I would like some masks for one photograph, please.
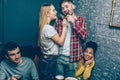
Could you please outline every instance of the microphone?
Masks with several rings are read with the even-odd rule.
[[[71,14],[68,12],[64,14],[64,17],[66,17]]]
[[[57,17],[56,21],[59,20],[64,20],[68,23],[73,23],[72,20],[69,20],[69,17],[72,17],[73,12],[71,15],[70,12],[71,11],[66,11],[66,12],[59,14],[61,13],[57,13]]]
[[[64,17],[63,19],[65,19],[68,24],[69,22],[67,19],[68,16],[70,16],[70,13],[68,12],[67,11],[64,15],[63,13]]]
[[[62,20],[66,18],[66,17],[70,15],[70,13],[68,12],[64,13],[66,14],[57,13],[57,18]]]

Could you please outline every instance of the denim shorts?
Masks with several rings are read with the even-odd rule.
[[[56,75],[63,75],[65,77],[74,77],[74,74],[77,66],[77,62],[75,62],[71,63],[69,60],[69,56],[59,55],[58,60],[57,58],[56,71]]]

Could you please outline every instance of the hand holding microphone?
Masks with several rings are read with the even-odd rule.
[[[68,22],[74,23],[75,19],[74,16],[70,15],[68,11],[66,14],[66,17],[65,17]]]
[[[75,17],[70,14],[69,11],[64,14],[63,15],[59,13],[57,13],[57,19],[61,19],[62,20],[66,19],[66,22],[69,22],[74,23],[75,19]]]
[[[63,17],[65,16],[61,15],[63,14],[57,13],[57,19],[59,19],[64,20],[62,22],[62,26],[65,27],[67,27],[67,22],[66,18]]]

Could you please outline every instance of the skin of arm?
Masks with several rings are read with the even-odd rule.
[[[52,38],[52,40],[56,43],[61,46],[64,44],[64,40],[66,35],[67,24],[66,20],[63,20],[62,25],[63,27],[61,36],[60,36],[57,34],[55,34]]]

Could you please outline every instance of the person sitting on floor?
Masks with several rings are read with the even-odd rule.
[[[37,71],[35,65],[32,60],[26,57],[21,57],[21,53],[19,45],[15,42],[11,41],[7,43],[3,49],[4,54],[6,58],[6,60],[5,58],[2,62],[1,60],[0,67],[0,80],[39,80],[38,72]]]
[[[82,76],[84,80],[88,80],[86,79],[90,78],[91,73],[92,69],[93,68],[95,63],[94,56],[95,53],[97,49],[97,44],[95,42],[89,41],[88,43],[87,41],[83,54],[83,58],[78,62],[78,66],[76,72],[75,73],[75,77],[76,77],[80,80],[81,78]]]

